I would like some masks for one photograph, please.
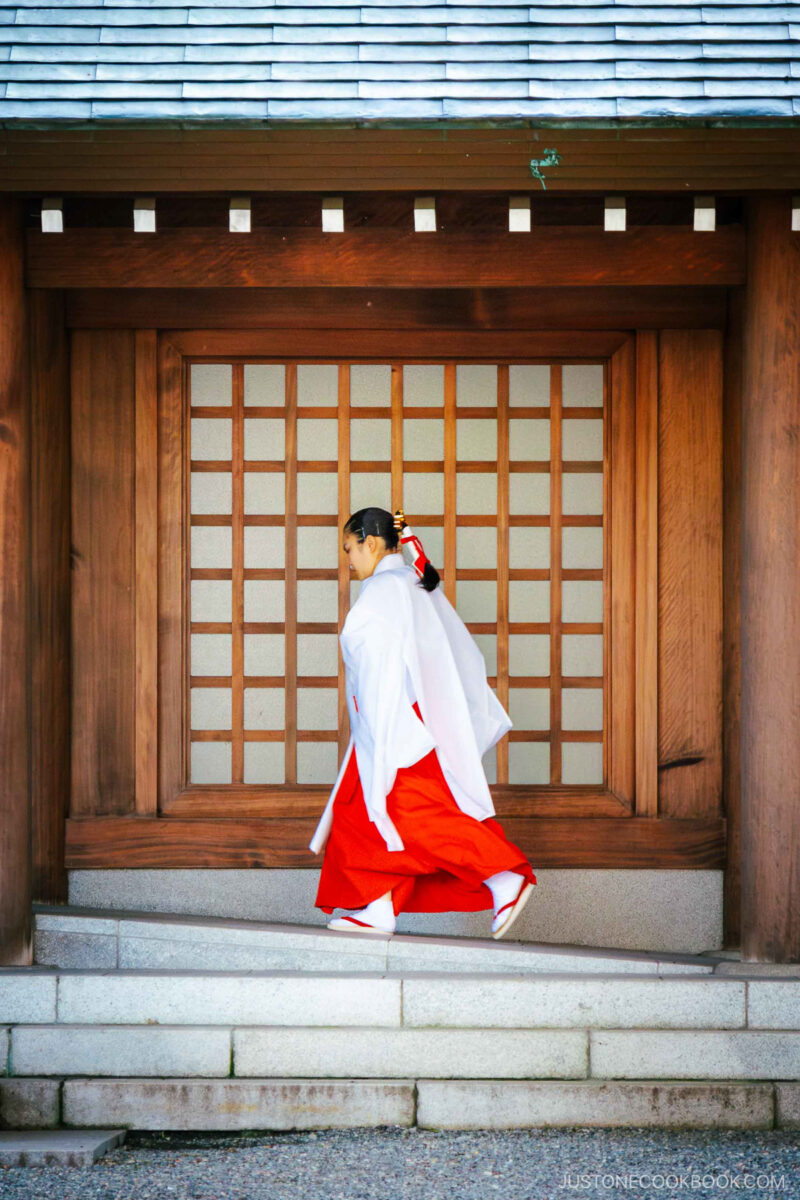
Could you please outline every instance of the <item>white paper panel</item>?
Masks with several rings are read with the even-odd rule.
[[[221,406],[230,406],[232,402],[232,368],[230,364],[208,364],[192,363],[190,369],[190,401],[192,406],[206,405]]]
[[[601,784],[603,780],[602,768],[603,750],[602,743],[583,743],[565,742],[562,746],[562,782],[566,784]]]
[[[550,569],[550,531],[548,527],[509,526],[509,565],[511,569]]]
[[[285,476],[283,472],[261,471],[245,471],[243,476],[244,490],[244,510],[246,514],[277,515],[283,514],[285,510]]]
[[[244,432],[243,455],[245,460],[285,460],[285,422],[283,418],[244,417]]]
[[[522,634],[510,633],[509,638],[509,675],[514,676],[548,676],[550,669],[550,638],[548,634]]]
[[[191,566],[195,568],[232,568],[232,531],[230,527],[216,526],[192,526],[190,530],[190,556]]]
[[[509,743],[508,763],[509,767],[509,784],[550,784],[549,752],[549,745],[545,742],[526,742],[514,741]]]
[[[566,460],[603,460],[603,421],[599,419],[569,419],[562,421],[562,458]]]
[[[582,473],[564,472],[562,478],[562,512],[569,515],[600,515],[603,511],[603,475],[599,473]]]
[[[274,730],[283,729],[285,725],[285,691],[281,688],[252,688],[248,687],[243,690],[244,700],[244,729]]]
[[[190,674],[197,676],[230,676],[232,669],[232,635],[226,633],[210,634],[193,632],[190,636]]]
[[[190,585],[190,621],[214,622],[231,621],[232,613],[232,584],[230,580],[191,580]]]
[[[329,730],[338,728],[337,688],[315,688],[297,687],[297,725],[300,730]]]
[[[391,512],[391,474],[387,472],[353,472],[350,477],[351,505],[351,515],[362,508],[369,507],[381,507]],[[329,511],[336,511],[335,492],[334,502]],[[333,476],[334,486],[337,479]]]
[[[387,461],[391,460],[391,421],[382,419],[353,418],[350,424],[350,455],[352,460],[357,461],[372,460]]]
[[[509,508],[512,515],[534,514],[541,515],[550,513],[550,472],[522,473],[509,473]]]
[[[459,417],[456,422],[456,454],[458,460],[486,460],[497,461],[497,421],[480,418],[463,418]]]
[[[545,364],[520,364],[509,366],[509,402],[511,406],[550,406],[550,366]]]
[[[345,558],[341,546],[340,532],[336,526],[298,526],[297,531],[297,568],[322,568],[337,569],[340,558]]]
[[[248,676],[283,675],[285,671],[285,639],[283,634],[243,634],[244,650],[244,674]]]
[[[338,634],[297,634],[297,676],[336,676],[338,671],[339,655]]]
[[[273,406],[283,406],[286,401],[285,376],[286,372],[284,364],[244,364],[244,405]]]
[[[338,584],[336,580],[298,580],[297,585],[297,622],[337,621],[338,591]]]
[[[562,688],[562,728],[569,730],[601,730],[603,726],[603,688]]]
[[[231,728],[232,701],[232,692],[230,688],[190,688],[190,728],[197,730],[227,730]]]
[[[391,366],[375,364],[353,364],[350,369],[350,406],[354,407],[391,405]]]
[[[496,634],[486,634],[476,633],[471,635],[483,654],[487,675],[492,676],[496,675],[497,669],[497,638]]]
[[[531,730],[545,730],[550,728],[550,688],[521,688],[509,687],[509,713],[516,728]]]
[[[483,768],[486,775],[487,781],[490,785],[497,782],[497,771],[496,767],[497,747],[495,743],[486,753],[482,759]]]
[[[477,580],[458,580],[456,586],[456,607],[459,615],[464,622],[475,621],[497,621],[497,586],[495,581]]]
[[[562,580],[562,621],[567,622],[600,622],[603,618],[603,581],[569,580]]]
[[[190,459],[196,461],[218,460],[230,462],[232,453],[232,420],[225,418],[192,418],[190,422],[190,434],[191,442]]]
[[[190,504],[192,514],[232,514],[232,475],[228,472],[190,472]]]
[[[538,461],[550,461],[550,420],[537,418],[517,419],[509,420],[509,457],[511,461],[527,460]]]
[[[323,515],[336,514],[338,510],[338,491],[337,474],[333,472],[307,472],[299,471],[297,477],[297,514],[310,515]]]
[[[300,364],[297,369],[297,393],[298,405],[338,405],[338,368],[336,364]]]
[[[458,526],[456,534],[456,564],[458,568],[497,569],[497,551],[498,533],[496,527],[480,527]]]
[[[306,783],[333,784],[338,770],[338,747],[336,742],[304,742],[297,742],[297,783]]]
[[[424,419],[420,418],[404,418],[403,423],[403,458],[407,461],[434,460],[444,462],[444,421],[439,418]]]
[[[266,568],[283,569],[285,565],[285,529],[281,526],[246,526],[244,528],[244,568]]]
[[[456,406],[466,406],[495,407],[497,403],[497,366],[482,364],[459,364],[456,368]],[[477,457],[468,454],[466,457]]]
[[[297,456],[299,460],[338,460],[338,423],[336,419],[320,418],[297,418]]]
[[[244,742],[244,768],[243,781],[247,784],[285,784],[285,746],[283,742]]]
[[[562,674],[566,676],[603,676],[603,637],[599,634],[562,634]]]
[[[550,592],[550,583],[546,580],[509,580],[509,620],[513,622],[538,622],[550,620],[549,600]]]
[[[497,516],[497,472],[485,473],[459,472],[456,476],[456,498],[457,512],[461,514],[479,514]]]
[[[194,784],[231,784],[231,744],[220,742],[192,742],[190,748],[190,782]]]
[[[599,527],[565,526],[562,530],[562,566],[567,569],[603,569],[603,528]]]
[[[603,406],[603,364],[574,364],[564,366],[562,380],[562,406]]]
[[[285,620],[285,584],[283,580],[245,580],[243,585],[244,597],[244,622],[273,622]]]
[[[444,369],[442,365],[426,364],[424,365],[405,365],[403,371],[403,396],[404,406],[442,406],[444,402]]]
[[[409,518],[412,514],[424,515],[436,515],[444,513],[444,478],[442,473],[422,473],[405,473],[403,481],[403,503],[404,511]],[[420,536],[427,553],[427,546],[424,539],[425,530],[420,528]]]

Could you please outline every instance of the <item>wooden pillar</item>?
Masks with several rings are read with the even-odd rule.
[[[742,712],[742,958],[749,961],[800,962],[800,234],[791,232],[791,200],[787,194],[758,194],[748,199],[748,263],[744,342],[742,414]]]
[[[28,647],[27,616],[28,611],[29,455],[27,353],[21,207],[18,199],[0,195],[0,435],[0,965],[26,965],[32,962],[31,890],[32,884],[29,758]]]

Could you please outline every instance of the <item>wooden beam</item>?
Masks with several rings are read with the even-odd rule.
[[[14,198],[0,197],[0,305],[4,317],[0,323],[0,795],[0,966],[29,965],[33,959],[33,943],[31,913],[32,888],[28,689],[29,680],[28,623],[29,602],[28,565],[30,512],[29,471],[28,357],[25,296],[23,278],[22,203]]]
[[[442,232],[430,238],[398,230],[351,230],[331,239],[319,229],[261,229],[239,238],[222,229],[175,228],[143,238],[127,228],[69,228],[56,237],[31,228],[26,236],[27,284],[37,287],[284,287],[288,286],[363,287],[490,287],[661,286],[735,285],[744,281],[745,236],[743,226],[729,225],[702,236],[677,226],[641,226],[611,235],[594,228],[567,226],[538,226],[525,238],[507,231],[499,233]]]
[[[76,289],[66,292],[68,326],[73,327],[193,329],[216,328],[278,328],[429,329],[505,329],[706,328],[725,328],[727,289],[720,287],[691,288],[667,287],[588,287],[399,289],[381,288],[209,288]]]
[[[205,819],[120,817],[67,821],[67,866],[72,869],[211,868],[276,868],[319,867],[321,860],[307,849],[318,819]],[[717,869],[724,865],[725,820],[678,820],[580,817],[576,818],[504,818],[505,831],[538,868]]]
[[[792,231],[790,195],[754,196],[748,208],[748,282],[745,311],[742,404],[742,662],[741,666],[742,812],[742,959],[746,961],[800,962],[800,590],[800,324],[800,234]]]

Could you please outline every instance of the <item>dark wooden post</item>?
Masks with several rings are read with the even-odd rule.
[[[748,200],[748,266],[744,340],[742,419],[742,796],[742,959],[751,961],[800,962],[800,232],[791,232],[791,197],[780,193],[755,195]]]
[[[21,207],[18,199],[0,195],[0,425],[0,965],[26,965],[32,962],[31,890],[32,886],[29,757],[29,692],[28,647],[29,423],[26,328]]]

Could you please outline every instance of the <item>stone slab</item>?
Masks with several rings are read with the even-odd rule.
[[[800,979],[783,978],[778,980],[759,979],[748,982],[748,1026],[754,1028],[800,1030]]]
[[[136,1026],[99,1025],[98,1026],[63,1025],[16,1026],[12,1029],[11,1074],[15,1076],[55,1076],[78,1075],[121,1076],[228,1076],[230,1068],[230,1030],[218,1027]]]
[[[661,1079],[800,1080],[800,1033],[747,1030],[718,1031],[714,1029],[701,1030],[593,1030],[589,1031],[590,1047],[590,1075],[596,1078]]]
[[[745,1027],[745,982],[710,978],[610,976],[492,977],[460,976],[457,988],[446,975],[405,978],[403,982],[403,1022],[405,1026],[442,1026],[530,1028],[552,1027],[741,1028]]]
[[[48,968],[28,967],[16,968],[0,968],[0,1012],[4,1021],[13,1024],[19,1022],[53,1022],[56,1018],[57,973]]]
[[[587,1075],[587,1033],[581,1030],[378,1029],[246,1028],[233,1030],[235,1076],[365,1077],[546,1078],[554,1077],[582,1078]]]
[[[57,1127],[60,1122],[60,1081],[43,1078],[23,1078],[7,1077],[0,1080],[0,1129],[22,1130],[27,1129],[43,1129]]]
[[[800,1083],[785,1082],[781,1081],[774,1084],[775,1098],[775,1107],[776,1127],[781,1128],[800,1129]]]
[[[275,1079],[176,1080],[114,1079],[102,1080],[76,1079],[64,1081],[64,1117],[71,1125],[96,1124],[100,1117],[131,1129],[215,1130],[270,1129],[278,1130],[343,1128],[374,1126],[413,1126],[415,1118],[414,1082],[410,1080],[382,1079],[329,1080],[281,1078]]]
[[[0,1165],[6,1167],[89,1166],[108,1150],[122,1143],[125,1137],[125,1129],[92,1129],[79,1132],[74,1130],[0,1131]]]
[[[611,1127],[771,1129],[773,1120],[772,1084],[764,1084],[598,1081],[502,1081],[421,1079],[417,1081],[418,1100],[417,1123],[421,1129],[507,1129],[558,1126]]]
[[[207,941],[141,937],[121,937],[119,943],[119,967],[129,969],[152,968],[176,970],[199,968],[218,970],[294,970],[304,972],[342,971],[347,973],[384,971],[386,967],[386,953],[352,953],[328,949],[328,943],[307,949],[272,943],[261,946],[214,940]]]
[[[34,956],[36,963],[63,968],[113,968],[117,966],[117,935],[97,934],[75,930],[36,930],[34,937]]]

